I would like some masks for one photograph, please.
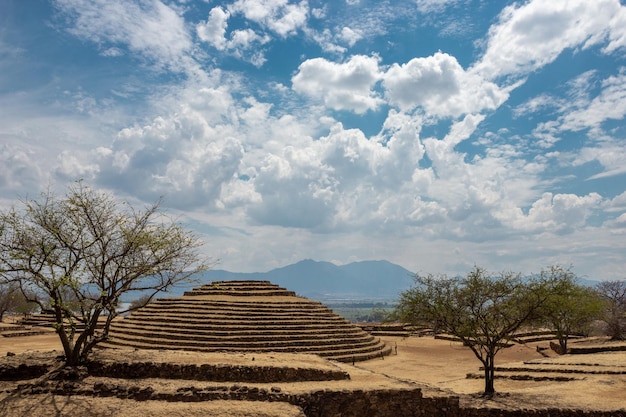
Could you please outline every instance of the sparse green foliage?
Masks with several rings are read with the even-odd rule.
[[[36,298],[35,294],[29,294],[28,297],[23,294],[18,283],[12,282],[0,282],[0,323],[3,319],[5,313],[12,313],[27,314],[35,311],[38,307],[36,303],[30,302],[27,300]]]
[[[146,294],[139,297],[131,302],[128,308],[128,311],[131,311],[135,310],[144,306],[152,300],[154,294]]]
[[[430,275],[425,277],[415,276],[416,286],[402,293],[395,315],[401,320],[416,325],[430,324],[437,333],[448,333],[457,337],[470,348],[483,365],[485,374],[485,395],[493,395],[494,389],[495,356],[506,344],[520,327],[536,317],[540,305],[546,298],[540,282],[523,282],[519,275],[506,272],[496,276],[488,274],[484,269],[476,267],[464,278],[452,278]]]
[[[607,323],[609,336],[614,340],[622,340],[626,339],[626,280],[619,281],[605,281],[598,284],[597,289],[605,303],[604,319]]]
[[[56,322],[55,327],[64,349],[67,366],[82,363],[94,346],[107,338],[111,321],[119,314],[118,308],[121,295],[133,291],[146,291],[153,293],[164,290],[208,266],[200,262],[196,251],[200,243],[194,236],[159,212],[159,201],[143,210],[120,204],[109,194],[98,192],[79,182],[70,187],[65,196],[58,197],[49,192],[43,194],[41,200],[22,200],[22,209],[0,213],[0,277],[6,281],[19,284],[24,294],[38,293],[43,296],[31,300],[44,309],[53,310]],[[98,319],[105,317],[104,330],[97,332]],[[77,331],[79,324],[85,329],[81,333]]]
[[[541,323],[554,330],[560,345],[560,351],[566,354],[570,335],[577,334],[587,334],[592,321],[599,318],[602,310],[602,302],[597,292],[593,289],[578,284],[576,275],[569,269],[558,266],[554,266],[541,271],[540,276],[546,289],[547,298],[541,307],[540,314]]]
[[[9,312],[14,306],[19,292],[19,288],[17,284],[11,283],[0,283],[0,322],[2,322],[5,313]]]

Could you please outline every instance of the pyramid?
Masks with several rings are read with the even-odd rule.
[[[168,349],[210,352],[282,352],[315,354],[333,360],[347,362],[367,360],[389,354],[391,350],[385,343],[338,315],[321,303],[298,296],[293,292],[266,281],[216,281],[185,293],[182,297],[155,300],[124,318],[113,322],[110,329],[108,347],[131,347],[145,349]]]

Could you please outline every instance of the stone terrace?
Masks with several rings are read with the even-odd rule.
[[[186,293],[181,297],[157,300],[134,312],[129,316],[113,322],[110,332],[111,340],[104,346],[111,347],[119,346],[147,349],[157,349],[234,352],[287,352],[316,354],[329,359],[345,362],[362,361],[389,354],[391,349],[380,340],[336,314],[322,303],[299,297],[293,292],[266,281],[217,281]]]

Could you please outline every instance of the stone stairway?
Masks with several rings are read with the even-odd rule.
[[[367,360],[388,355],[392,349],[378,338],[373,336],[354,325],[319,302],[296,296],[293,292],[266,281],[217,281],[185,293],[182,297],[156,300],[121,320],[115,320],[111,325],[109,341],[103,346],[112,347],[120,346],[147,349],[165,349],[234,352],[283,352],[312,353],[329,359],[346,362]]]

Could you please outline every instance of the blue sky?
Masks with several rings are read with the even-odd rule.
[[[509,270],[530,274],[553,264],[572,265],[575,273],[593,279],[624,279],[626,266],[626,7],[620,0],[541,0],[512,2],[480,0],[301,0],[27,0],[0,0],[0,207],[7,208],[48,188],[61,191],[77,178],[140,206],[164,196],[164,207],[205,240],[204,252],[230,271],[265,271],[307,258],[340,263],[384,258],[419,273],[465,273],[477,264],[492,271]]]

